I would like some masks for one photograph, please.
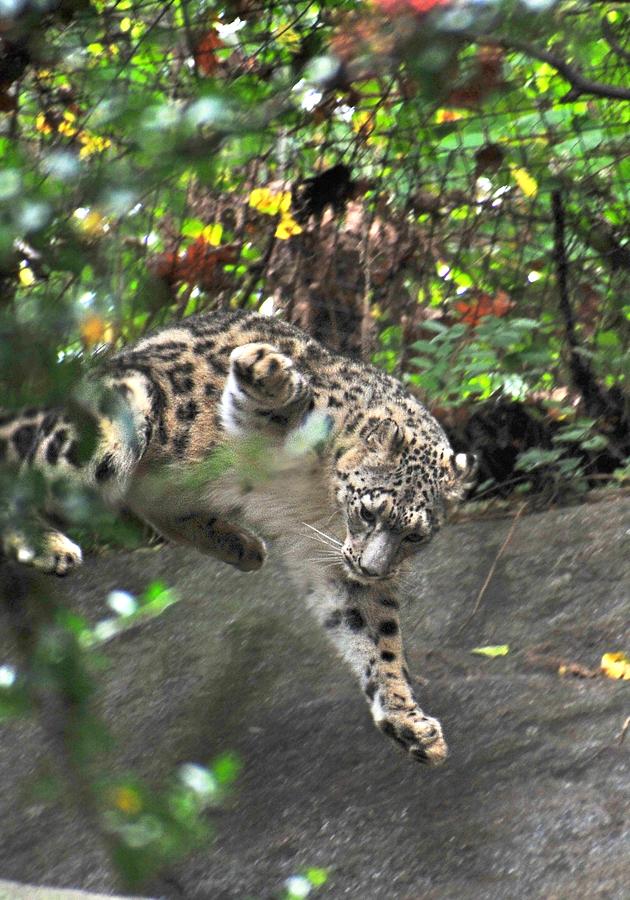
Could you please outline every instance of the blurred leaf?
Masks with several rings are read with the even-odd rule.
[[[600,664],[602,673],[608,677],[613,679],[630,680],[630,660],[623,652],[611,652],[603,655]]]
[[[505,645],[494,645],[475,648],[469,651],[471,653],[492,658],[509,655],[509,645]]]
[[[525,196],[529,198],[535,197],[538,192],[538,184],[537,182],[526,169],[515,166],[511,166],[510,169],[514,179]]]

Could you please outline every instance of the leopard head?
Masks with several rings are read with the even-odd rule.
[[[347,574],[354,580],[367,583],[393,577],[402,562],[428,543],[443,524],[448,502],[462,497],[473,476],[476,461],[471,455],[454,453],[441,427],[424,409],[417,418],[410,417],[408,410],[395,418],[375,410],[370,412],[364,426],[338,447],[336,455],[335,479],[336,499],[345,519],[346,533],[341,553]]]

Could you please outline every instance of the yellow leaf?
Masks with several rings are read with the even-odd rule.
[[[287,213],[291,206],[292,196],[290,191],[274,192],[267,188],[258,188],[251,191],[248,202],[250,206],[265,214],[272,215],[276,215],[279,213]]]
[[[525,195],[530,198],[536,196],[538,189],[538,183],[530,174],[526,169],[512,165],[510,167],[512,175],[518,186]]]
[[[506,656],[509,652],[509,645],[505,644],[506,645],[494,645],[479,647],[470,650],[471,653],[493,658],[501,656]]]
[[[601,672],[608,677],[613,679],[630,680],[630,661],[623,652],[615,652],[613,653],[607,653],[602,656],[601,663]]]
[[[299,50],[301,43],[301,38],[298,32],[291,27],[276,29],[276,37],[279,44],[286,47],[291,50]]]
[[[463,111],[459,110],[444,108],[436,110],[435,119],[437,124],[441,124],[446,123],[464,118],[465,114]]]
[[[278,195],[267,188],[255,189],[250,193],[249,204],[262,213],[274,215],[279,211],[279,204]]]
[[[370,135],[374,128],[374,117],[372,113],[368,111],[360,111],[353,116],[352,125],[354,131],[366,137]]]
[[[49,123],[48,123],[44,114],[41,113],[36,116],[35,124],[36,130],[44,134],[51,134],[53,130]]]
[[[24,262],[20,263],[19,276],[18,274],[20,285],[27,287],[35,283],[36,279],[34,274],[31,268]]]
[[[58,126],[58,132],[68,137],[73,137],[77,134],[78,130],[72,123],[68,122],[61,122]]]
[[[292,199],[292,195],[290,191],[283,191],[278,195],[279,199],[279,211],[283,213],[288,213],[291,206]]]
[[[108,230],[108,226],[103,216],[96,210],[92,210],[80,208],[75,211],[74,216],[77,220],[80,229],[90,235],[96,235]]]
[[[275,233],[275,237],[282,240],[285,240],[295,235],[302,233],[302,228],[293,218],[289,213],[284,213],[278,225]]]
[[[200,235],[206,243],[216,246],[220,245],[223,232],[223,226],[219,223],[207,225],[201,232]]]
[[[249,205],[255,209],[259,209],[266,203],[271,192],[265,188],[256,188],[251,191],[248,200]]]
[[[78,136],[80,141],[83,145],[79,153],[79,157],[83,159],[93,154],[102,152],[111,146],[111,142],[108,138],[95,135],[87,131],[81,131]]]

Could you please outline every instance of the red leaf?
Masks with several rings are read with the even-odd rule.
[[[149,262],[149,267],[155,276],[163,280],[169,284],[174,284],[178,279],[178,267],[179,261],[176,252],[165,252],[154,258]]]
[[[376,4],[387,14],[395,14],[408,11],[424,14],[429,12],[436,7],[449,5],[452,0],[375,0]]]
[[[155,275],[171,285],[183,282],[201,287],[207,290],[211,289],[215,280],[215,269],[218,264],[236,263],[239,253],[238,247],[231,245],[215,247],[206,242],[203,237],[199,237],[186,248],[182,255],[172,252],[166,252],[154,258],[149,265]]]

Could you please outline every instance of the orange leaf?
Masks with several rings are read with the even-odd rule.
[[[165,252],[152,260],[150,267],[155,275],[171,285],[181,282],[196,284],[205,289],[210,289],[215,279],[215,269],[218,264],[234,263],[238,259],[239,251],[236,245],[226,245],[215,247],[207,242],[202,236],[198,236],[180,256],[174,252]]]
[[[483,317],[489,316],[502,317],[506,315],[514,305],[514,301],[511,300],[506,292],[499,290],[493,298],[489,293],[479,292],[472,301],[458,301],[455,305],[455,307],[462,317],[462,321],[472,327],[476,326]]]
[[[113,332],[111,327],[99,314],[90,314],[80,323],[80,331],[81,337],[85,345],[90,348],[100,343],[109,343],[113,338]]]
[[[203,237],[199,237],[189,246],[180,264],[180,279],[191,283],[195,283],[205,289],[210,289],[214,281],[214,270],[219,263],[232,263],[236,261],[238,255],[237,248],[230,246],[214,247],[206,242]]]
[[[211,28],[201,39],[197,44],[194,50],[194,58],[198,68],[202,74],[209,76],[213,75],[218,67],[219,63],[216,56],[216,51],[224,46],[216,31]]]

